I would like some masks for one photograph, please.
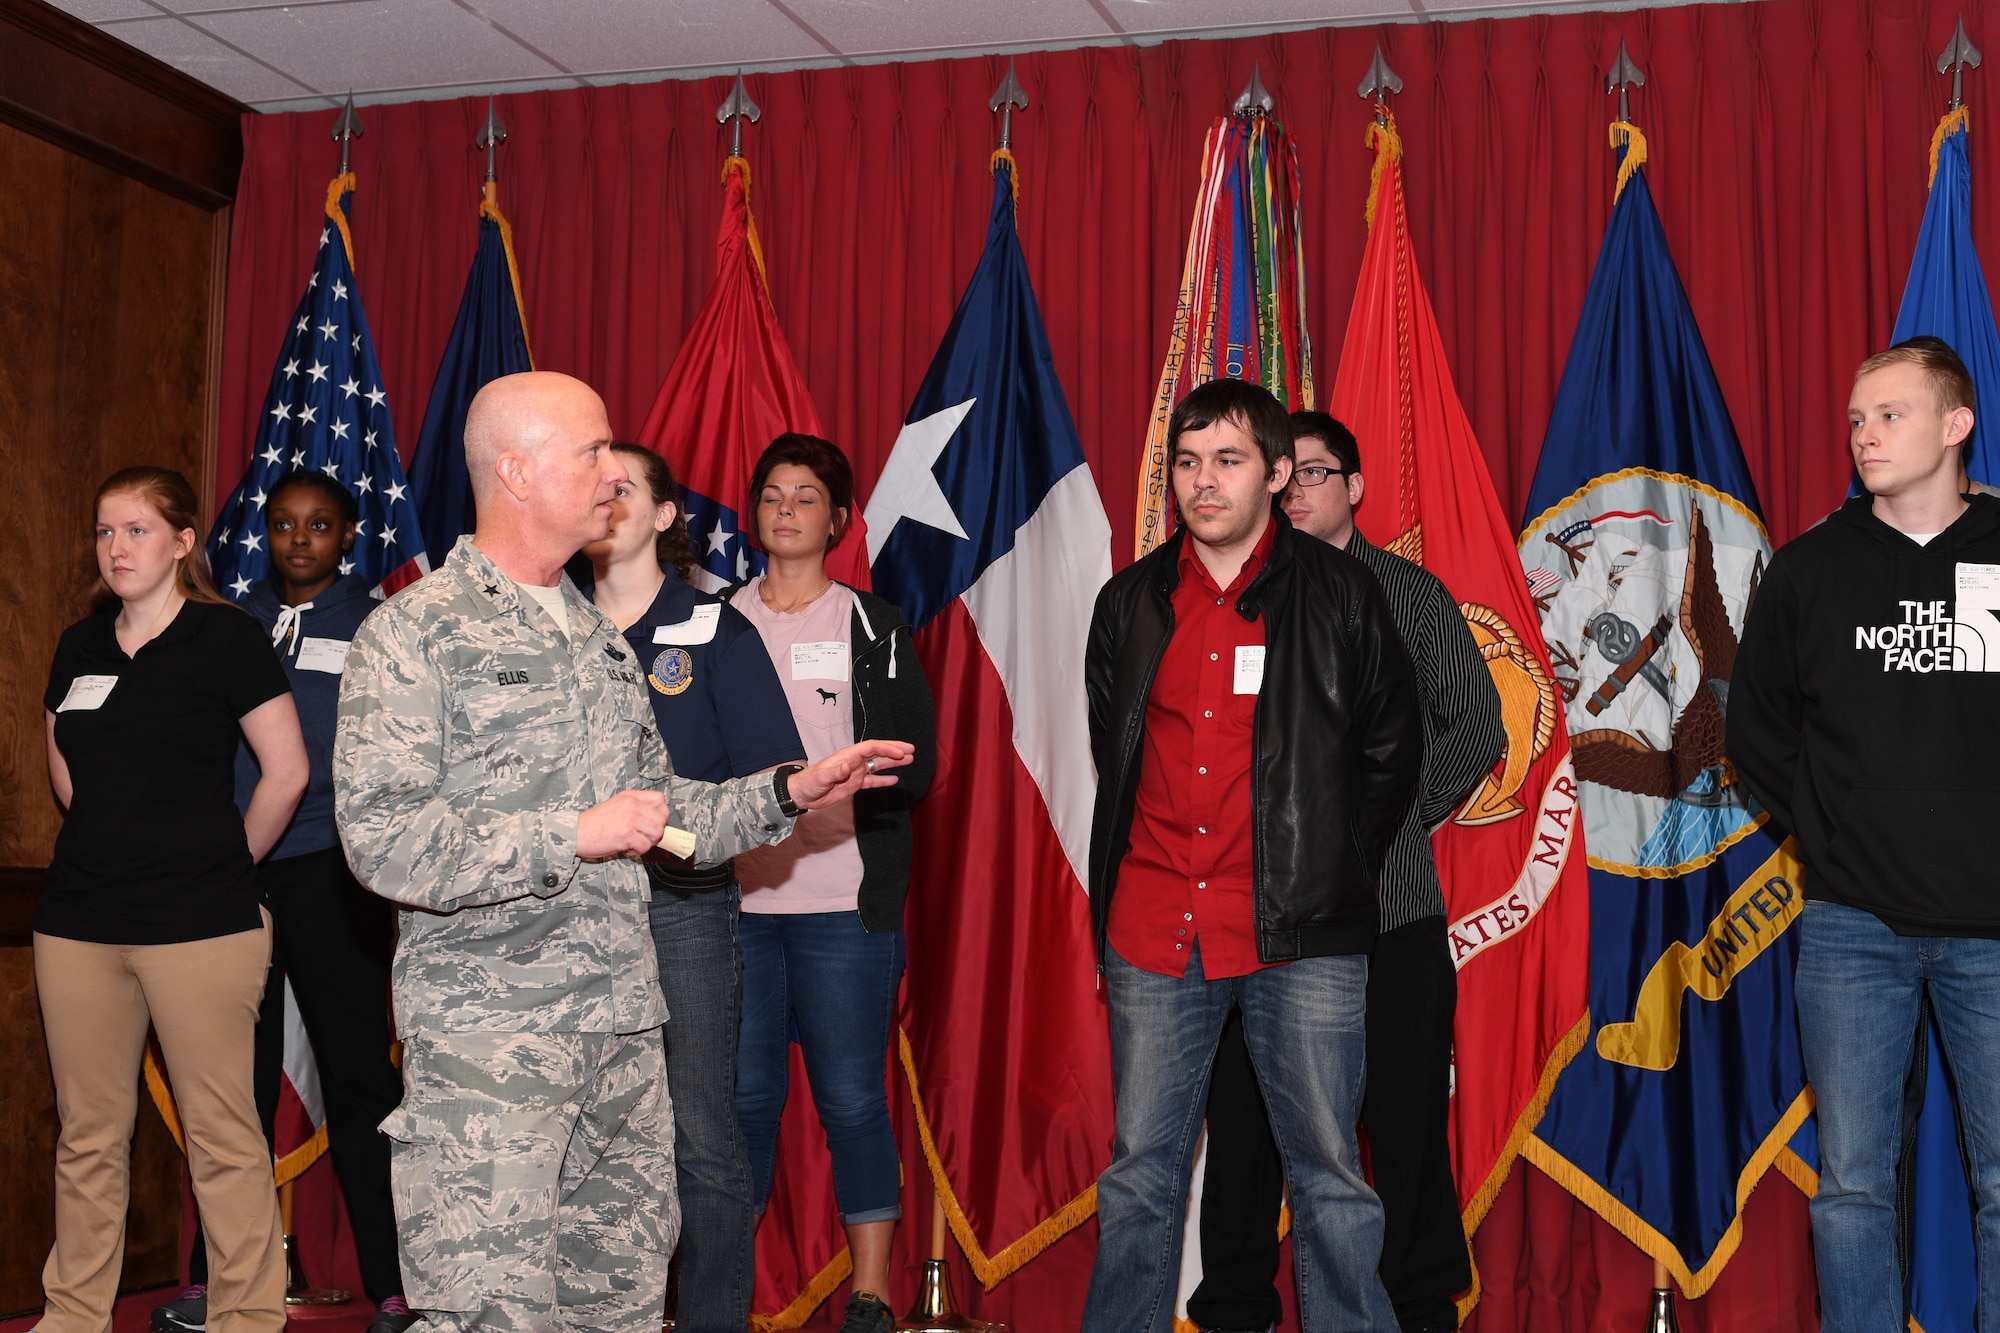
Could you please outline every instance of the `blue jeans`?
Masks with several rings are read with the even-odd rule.
[[[1198,944],[1183,979],[1147,972],[1106,948],[1105,975],[1110,1010],[1116,1121],[1114,1157],[1098,1182],[1099,1243],[1082,1324],[1087,1333],[1171,1333],[1193,1150],[1200,1130],[1219,1033],[1232,1004],[1241,1006],[1246,1039],[1291,1191],[1300,1318],[1303,1330],[1396,1333],[1396,1318],[1377,1271],[1382,1247],[1383,1209],[1361,1174],[1355,1131],[1363,1093],[1366,957],[1361,955],[1315,958],[1211,983],[1203,977]]]
[[[2000,1328],[2000,941],[1963,937],[1899,937],[1870,912],[1809,899],[1801,920],[1796,992],[1804,1060],[1817,1100],[1821,1165],[1818,1191],[1810,1206],[1824,1333],[1898,1333],[1906,1327],[1904,1289],[1897,1250],[1896,1173],[1902,1142],[1904,1083],[1912,1060],[1922,989],[1928,986],[1942,1045],[1953,1079],[1976,1205],[1980,1329]]]
[[[836,1199],[845,1225],[900,1219],[901,1168],[887,1102],[888,1044],[904,957],[904,932],[866,933],[856,911],[803,914],[742,914],[740,922],[743,962],[743,1016],[739,1041],[736,1112],[749,1148],[756,1211],[761,1215],[770,1194],[777,1133],[787,1096],[790,1028],[796,1023],[812,1095],[832,1159]]]
[[[754,1283],[754,1227],[752,1185],[747,1146],[738,1124],[734,1106],[742,963],[737,927],[741,890],[733,884],[719,891],[680,893],[654,884],[649,918],[669,1017],[664,1031],[668,1080],[674,1108],[676,1180],[683,1221],[680,1242],[680,1290],[675,1327],[685,1333],[741,1333],[749,1319]]]

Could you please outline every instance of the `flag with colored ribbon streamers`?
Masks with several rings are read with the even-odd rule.
[[[321,471],[355,493],[360,515],[354,549],[339,567],[342,574],[359,573],[387,595],[430,570],[420,525],[399,456],[379,364],[356,282],[346,199],[357,181],[350,172],[329,183],[316,260],[278,356],[261,414],[252,458],[240,483],[221,507],[209,540],[210,562],[219,588],[238,601],[272,571],[264,508],[272,484],[293,470]]]
[[[485,384],[500,377],[533,369],[511,227],[497,205],[495,182],[488,181],[479,211],[479,242],[455,322],[434,382],[411,468],[411,479],[427,549],[449,552],[459,537],[475,528],[475,510],[464,448],[464,427],[471,400]]]
[[[902,1008],[901,1054],[915,1103],[922,1146],[951,1226],[976,1276],[990,1289],[1094,1212],[1096,1175],[1108,1163],[1114,1128],[1107,1012],[1094,980],[1094,942],[1084,876],[1095,784],[1086,725],[1082,664],[1095,596],[1110,574],[1110,528],[1061,386],[1014,223],[1014,158],[1003,149],[994,159],[994,195],[985,248],[872,493],[867,511],[876,588],[908,617],[936,700],[940,761],[928,795],[915,809],[916,861],[907,918],[909,968]]]
[[[717,242],[717,279],[665,378],[637,439],[669,460],[684,491],[687,523],[697,562],[692,581],[710,592],[763,572],[766,557],[749,540],[746,524],[753,518],[748,488],[756,460],[776,436],[789,431],[821,436],[824,430],[776,317],[768,289],[765,258],[750,205],[750,166],[744,158],[731,156],[723,166],[724,206]],[[827,555],[826,573],[848,585],[870,590],[864,520],[854,511],[849,526]]]
[[[1500,508],[1483,455],[1453,384],[1430,300],[1417,269],[1407,222],[1396,123],[1387,114],[1367,132],[1376,155],[1369,208],[1370,230],[1329,409],[1357,435],[1369,488],[1356,520],[1367,539],[1419,563],[1447,585],[1471,628],[1498,691],[1508,743],[1494,769],[1433,838],[1458,980],[1451,1129],[1454,1172],[1468,1238],[1484,1218],[1540,1114],[1557,1075],[1580,1047],[1588,1030],[1585,992],[1590,913],[1574,768],[1558,690],[1536,612],[1514,555],[1513,527]]]
[[[1174,408],[1189,391],[1212,378],[1227,377],[1259,383],[1293,411],[1314,407],[1312,355],[1304,317],[1305,278],[1299,204],[1299,172],[1295,147],[1281,124],[1260,113],[1219,118],[1205,136],[1201,180],[1192,219],[1176,311],[1142,455],[1135,555],[1145,555],[1170,533],[1172,524],[1167,449],[1167,428]]]
[[[1725,710],[1737,639],[1771,552],[1747,465],[1649,191],[1644,136],[1622,121],[1611,128],[1621,158],[1614,205],[1552,412],[1518,545],[1566,709],[1590,863],[1592,1041],[1564,1072],[1526,1150],[1530,1160],[1668,1269],[1684,1296],[1705,1295],[1738,1248],[1743,1204],[1810,1113],[1792,990],[1804,886],[1795,844],[1770,833],[1727,760]]]

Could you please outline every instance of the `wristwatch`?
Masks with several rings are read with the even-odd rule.
[[[796,819],[804,813],[803,809],[794,802],[790,794],[789,783],[791,778],[804,770],[804,766],[797,764],[788,764],[778,767],[774,772],[773,785],[776,800],[782,813],[788,817]]]

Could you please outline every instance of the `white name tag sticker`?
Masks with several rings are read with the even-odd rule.
[[[1233,693],[1240,695],[1254,695],[1259,693],[1263,677],[1266,649],[1264,645],[1246,645],[1236,647],[1234,657]]]
[[[1987,610],[2000,610],[2000,565],[1959,562],[1956,566],[1956,594],[1959,607]]]
[[[305,637],[301,641],[294,663],[298,669],[339,675],[343,672],[350,641],[323,638]]]
[[[690,646],[708,643],[714,638],[722,609],[720,604],[713,603],[697,606],[688,620],[675,624],[657,626],[653,633],[652,642],[656,644]]]
[[[91,711],[99,709],[118,682],[119,677],[114,675],[83,675],[75,678],[57,710],[58,713],[73,711]]]
[[[849,645],[843,641],[796,642],[791,649],[791,680],[827,680],[845,682],[850,680],[850,662]]]

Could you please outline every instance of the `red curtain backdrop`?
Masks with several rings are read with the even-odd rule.
[[[1366,106],[1354,91],[1378,41],[1406,86],[1397,98],[1412,231],[1457,382],[1511,519],[1519,514],[1612,197],[1604,74],[1622,37],[1648,77],[1631,106],[1652,147],[1648,168],[1670,243],[1733,414],[1774,540],[1786,541],[1836,505],[1845,489],[1844,406],[1852,365],[1888,340],[1925,200],[1928,142],[1949,90],[1932,66],[1961,12],[1973,41],[1992,46],[1983,0],[1769,0],[1765,3],[1373,27],[1020,56],[1019,75],[1033,105],[1014,119],[1022,235],[1061,376],[1114,527],[1114,560],[1129,561],[1139,451],[1166,341],[1205,131],[1258,65],[1300,150],[1311,335],[1323,358],[1341,345],[1365,236]],[[985,105],[1007,62],[982,58],[751,76],[765,118],[745,132],[776,309],[827,427],[854,459],[864,501],[981,249],[996,129]],[[713,120],[727,80],[511,95],[498,104],[512,135],[500,153],[500,198],[513,222],[528,322],[539,365],[576,374],[603,392],[616,430],[635,432],[710,283],[727,135]],[[482,157],[473,147],[484,100],[363,108],[367,134],[354,145],[356,266],[404,450],[411,448],[475,246]],[[336,153],[325,113],[249,117],[230,262],[219,488],[239,478],[281,333],[308,271]],[[1494,1250],[1519,1254],[1520,1279],[1486,1271],[1490,1289],[1594,1290],[1595,1254],[1624,1243],[1586,1217],[1556,1226],[1545,1190],[1496,1212]],[[1986,132],[1988,72],[1969,72],[1977,218],[1994,217],[2000,135]],[[1796,1197],[1750,1210],[1779,1253],[1802,1254]],[[1061,1287],[1089,1226],[1007,1286]],[[904,1233],[920,1237],[927,1199]]]

